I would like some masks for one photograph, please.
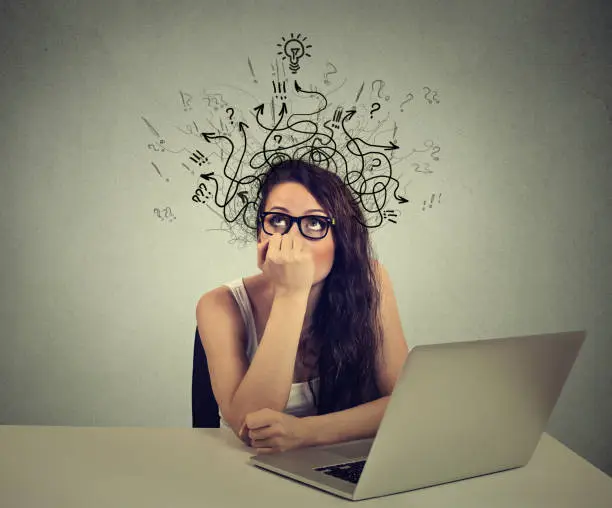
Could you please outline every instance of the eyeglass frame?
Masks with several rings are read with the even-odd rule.
[[[269,211],[267,212],[262,212],[259,217],[262,229],[266,234],[271,235],[265,230],[264,221],[266,216],[271,215],[281,215],[289,219],[289,224],[285,232],[281,236],[287,234],[291,229],[294,223],[297,223],[298,229],[302,235],[304,237],[310,240],[314,240],[316,241],[324,239],[327,235],[332,227],[336,225],[336,219],[320,215],[311,215],[313,214],[295,217],[284,212],[276,211]],[[302,230],[302,226],[301,222],[304,218],[308,218],[313,217],[317,219],[322,220],[328,224],[325,234],[322,237],[314,238],[305,234]]]

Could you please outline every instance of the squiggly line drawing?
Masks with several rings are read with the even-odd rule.
[[[399,223],[404,205],[410,202],[406,195],[406,184],[402,188],[393,168],[407,159],[413,159],[405,164],[414,173],[431,174],[430,162],[439,162],[440,147],[431,140],[402,156],[396,138],[398,126],[389,125],[390,112],[372,112],[374,102],[379,104],[378,99],[388,101],[391,97],[382,93],[386,83],[380,78],[371,82],[371,94],[360,103],[365,82],[361,84],[353,104],[332,103],[329,96],[343,87],[346,79],[333,90],[323,93],[315,84],[306,85],[293,77],[287,78],[284,60],[272,65],[270,95],[265,101],[238,87],[226,86],[241,93],[253,105],[248,111],[248,124],[242,117],[233,97],[231,107],[220,92],[204,91],[200,97],[210,114],[206,117],[175,128],[191,140],[188,145],[170,153],[185,153],[182,164],[190,175],[200,174],[192,195],[193,206],[205,206],[219,217],[221,227],[210,231],[222,231],[233,235],[231,243],[239,242],[248,243],[257,224],[257,204],[264,173],[269,166],[288,159],[296,159],[311,163],[335,173],[340,177],[363,212],[363,227],[370,228]],[[438,93],[431,90],[426,94],[426,100],[436,101]],[[153,146],[168,151],[168,143],[159,144],[160,135]],[[289,45],[289,59],[300,51],[294,41],[294,52]],[[329,76],[338,72],[334,66],[334,73],[328,68],[323,78],[329,83]],[[191,95],[190,102],[183,98],[183,106],[195,107],[195,103]],[[415,98],[409,93],[400,106]],[[289,62],[291,72],[297,71],[294,62]],[[249,58],[250,73],[255,77]]]
[[[322,127],[315,118],[327,109],[328,101],[324,94],[313,89],[304,89],[296,79],[293,89],[298,97],[316,99],[317,105],[306,112],[290,113],[286,102],[282,103],[278,117],[272,125],[264,121],[266,105],[262,103],[254,108],[255,123],[266,135],[261,149],[253,153],[249,161],[249,168],[262,171],[270,165],[291,158],[295,158],[313,163],[342,175],[345,182],[350,188],[371,220],[367,221],[363,226],[371,228],[380,226],[384,221],[397,222],[398,214],[383,210],[388,199],[386,188],[390,182],[395,183],[394,197],[400,205],[409,202],[406,198],[397,195],[398,180],[393,177],[389,160],[383,152],[400,148],[396,144],[378,145],[370,143],[367,136],[353,136],[346,124],[355,114],[356,110],[349,110],[341,121],[341,110],[337,108],[332,118],[324,120]],[[238,170],[244,160],[246,143],[243,135],[241,157],[235,157],[235,145],[230,138],[207,132],[201,134],[207,142],[222,138],[230,147],[223,173],[230,186],[221,200],[219,179],[211,173],[204,173],[200,176],[214,187],[214,194],[209,191],[209,196],[219,208],[223,208],[225,220],[230,224],[242,216],[247,225],[246,214],[255,212],[255,199],[248,186],[255,181],[257,175],[239,177]],[[338,130],[346,136],[344,154],[339,150],[335,138]],[[358,161],[358,168],[350,170],[346,155]],[[240,201],[238,206],[234,206],[232,214],[225,211],[234,203],[237,196]],[[235,159],[235,172],[228,173],[228,164]],[[336,131],[330,126],[334,121],[342,127]],[[372,176],[365,175],[368,167]]]

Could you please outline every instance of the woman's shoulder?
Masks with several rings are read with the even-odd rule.
[[[223,304],[224,302],[228,302],[232,295],[232,286],[236,286],[240,278],[235,280],[229,281],[211,289],[202,294],[198,301],[198,307],[205,305]]]
[[[199,299],[196,306],[196,316],[198,319],[211,317],[220,312],[224,314],[229,314],[232,318],[238,310],[236,307],[230,288],[226,286],[222,285],[205,292]]]
[[[233,312],[236,316],[240,316],[239,308],[236,299],[233,295],[235,288],[243,287],[249,295],[257,295],[261,285],[261,278],[259,274],[234,279],[226,282],[205,292],[198,300],[197,307],[199,309],[203,307],[221,309]]]
[[[226,323],[226,327],[236,330],[242,341],[246,341],[245,333],[246,332],[240,307],[238,302],[234,296],[231,286],[236,286],[241,279],[227,282],[205,292],[199,299],[196,306],[196,318],[198,323],[215,322],[222,322]]]

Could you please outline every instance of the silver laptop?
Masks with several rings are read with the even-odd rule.
[[[310,447],[248,458],[250,464],[351,500],[363,500],[469,478],[524,466],[534,452],[586,336],[585,330],[524,336],[415,346],[410,350],[375,437],[333,445]]]

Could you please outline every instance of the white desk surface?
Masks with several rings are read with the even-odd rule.
[[[525,467],[434,487],[372,499],[352,502],[245,463],[254,452],[226,429],[34,426],[0,426],[0,508],[60,508],[83,507],[176,508],[187,507],[208,508],[243,507],[248,508],[303,507],[360,506],[428,508],[543,508],[612,508],[612,479],[549,435],[544,434],[530,462]]]

